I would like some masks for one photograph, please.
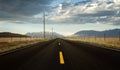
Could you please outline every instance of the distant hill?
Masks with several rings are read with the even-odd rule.
[[[0,37],[28,37],[28,36],[20,34],[13,33],[7,32],[0,32]]]
[[[102,37],[105,35],[107,37],[119,37],[120,33],[120,29],[113,29],[111,30],[99,31],[89,30],[79,31],[77,32],[72,36],[77,37],[87,37],[91,36]]]
[[[64,36],[55,32],[53,32],[53,37],[51,32],[46,32],[45,34],[47,38],[60,38],[64,37]],[[26,33],[25,35],[33,37],[42,38],[43,38],[43,32],[32,32],[30,33]]]

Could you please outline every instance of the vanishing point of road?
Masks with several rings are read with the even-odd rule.
[[[53,39],[55,40],[45,41],[47,42],[42,42],[29,46],[25,47],[27,48],[22,48],[12,51],[8,52],[4,54],[0,54],[0,70],[120,70],[120,52],[119,50],[115,50],[99,47],[92,45],[80,42],[70,41],[71,40],[57,39]]]

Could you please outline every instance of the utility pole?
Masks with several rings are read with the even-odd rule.
[[[44,40],[46,36],[45,35],[45,12],[44,10],[43,17],[43,34]]]
[[[53,27],[52,29],[52,39],[53,37]]]
[[[13,40],[12,33],[10,33],[10,42],[14,41]]]

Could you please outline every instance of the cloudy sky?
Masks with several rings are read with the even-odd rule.
[[[9,32],[20,33],[24,34],[28,32],[38,32],[43,31],[43,12],[45,12],[46,16],[46,30],[50,32],[53,27],[54,31],[64,35],[70,35],[78,31],[83,30],[100,30],[98,31],[112,29],[116,28],[120,28],[120,0],[0,0],[0,32]]]

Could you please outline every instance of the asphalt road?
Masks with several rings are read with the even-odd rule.
[[[5,54],[0,54],[0,70],[120,70],[120,51],[109,49],[99,47],[91,45],[84,43],[71,41],[67,40],[59,39],[55,39],[50,41],[38,43],[34,45],[30,46],[29,46],[25,48],[18,49],[12,52],[9,52]],[[60,56],[59,52],[61,51],[63,56],[64,64],[60,64]]]

